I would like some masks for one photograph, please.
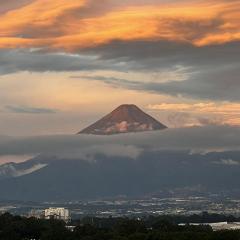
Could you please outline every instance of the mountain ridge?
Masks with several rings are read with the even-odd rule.
[[[122,104],[111,112],[96,122],[77,133],[79,134],[83,134],[106,135],[110,135],[124,133],[149,131],[162,130],[168,128],[166,126],[155,119],[151,116],[142,111],[140,108],[133,104]]]
[[[240,155],[240,151],[236,152],[218,152],[203,154],[199,153],[189,154],[189,151],[165,151],[158,150],[154,151],[144,151],[136,160],[128,157],[121,157],[101,155],[96,155],[93,161],[88,161],[81,159],[57,158],[45,156],[40,156],[34,159],[29,160],[23,165],[19,163],[14,166],[17,171],[17,175],[9,172],[10,175],[0,179],[0,190],[1,194],[0,199],[5,200],[44,201],[69,201],[87,199],[95,199],[107,197],[114,197],[122,195],[129,197],[143,196],[164,190],[192,188],[196,186],[200,186],[210,192],[224,192],[229,191],[235,194],[235,190],[239,189],[240,171],[240,167],[225,161],[218,160],[221,159],[232,159],[236,162]],[[34,166],[45,163],[47,166],[32,172],[30,171]],[[235,195],[240,197],[240,191]],[[23,172],[26,174],[18,174]]]

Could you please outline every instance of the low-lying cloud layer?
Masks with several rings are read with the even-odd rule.
[[[170,129],[162,131],[151,132],[132,134],[125,134],[113,136],[76,135],[31,137],[25,138],[12,138],[0,137],[0,156],[9,155],[36,155],[40,154],[47,155],[53,155],[65,158],[72,158],[94,160],[94,156],[97,154],[102,154],[113,157],[116,156],[121,156],[135,159],[144,151],[167,150],[186,150],[190,152],[200,152],[223,151],[240,150],[240,128],[228,127],[223,126],[219,127],[210,126],[212,127],[177,129]]]

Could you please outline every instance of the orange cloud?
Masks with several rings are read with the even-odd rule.
[[[240,40],[240,5],[239,1],[225,1],[227,0],[188,2],[165,4],[147,5],[123,6],[106,11],[100,14],[91,14],[86,12],[86,9],[91,12],[91,6],[88,0],[36,0],[26,6],[10,11],[0,16],[0,48],[29,47],[49,47],[53,49],[64,49],[69,51],[101,45],[116,40],[130,41],[141,40],[153,41],[162,40],[188,42],[196,46],[203,46],[213,44],[222,44],[228,42]],[[91,4],[97,3],[93,0]]]
[[[215,124],[225,124],[229,125],[240,126],[240,104],[238,103],[232,103],[224,102],[220,103],[210,102],[205,102],[203,103],[192,103],[194,104],[186,103],[165,103],[153,105],[149,105],[147,109],[154,110],[165,111],[169,112],[180,113],[190,114],[192,116],[197,116],[197,119],[202,119],[206,118],[207,119],[211,122],[215,122]]]
[[[240,104],[238,103],[229,103],[225,102],[221,103],[209,102],[205,102],[203,103],[196,103],[192,104],[186,103],[165,103],[154,105],[149,105],[148,108],[154,110],[169,110],[184,111],[199,112],[218,113],[222,114],[235,113],[239,112],[240,115]]]

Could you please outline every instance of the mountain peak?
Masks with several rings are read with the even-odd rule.
[[[86,128],[82,130],[79,134],[86,134],[105,135],[109,135],[122,133],[135,132],[151,131],[158,130],[162,130],[167,128],[166,126],[159,122],[155,119],[141,110],[140,108],[133,104],[122,104],[110,113],[95,123]]]

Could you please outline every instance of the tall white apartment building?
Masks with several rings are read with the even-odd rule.
[[[62,208],[49,208],[44,210],[44,218],[47,219],[57,219],[62,220],[66,222],[70,221],[70,213],[68,209]]]

